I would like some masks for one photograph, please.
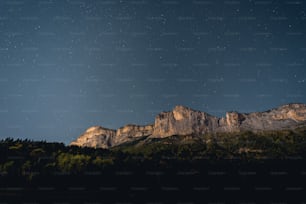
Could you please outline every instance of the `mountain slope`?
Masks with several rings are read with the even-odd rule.
[[[228,133],[245,132],[247,131],[255,133],[267,131],[292,130],[300,126],[306,125],[306,104],[293,103],[295,104],[288,104],[263,112],[244,113],[232,112],[227,112],[225,117],[219,118],[204,112],[194,110],[190,108],[182,106],[176,106],[171,112],[162,112],[156,116],[154,124],[144,126],[134,125],[127,125],[116,130],[107,129],[99,126],[95,126],[88,129],[79,137],[71,143],[71,145],[101,148],[109,148],[140,140],[154,138],[166,138],[174,135],[183,136],[185,135],[200,136],[207,134]]]

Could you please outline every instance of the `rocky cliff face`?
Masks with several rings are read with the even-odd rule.
[[[213,131],[217,127],[218,123],[218,118],[210,115],[204,112],[196,111],[186,107],[182,106],[176,106],[172,112],[163,112],[157,115],[155,119],[154,129],[152,137],[166,137],[174,135],[202,134]]]
[[[80,136],[74,141],[69,145],[72,145],[80,146],[84,147],[107,148],[119,145],[124,143],[133,141],[143,137],[146,137],[151,135],[153,131],[153,125],[142,126],[136,125],[127,125],[123,127],[122,127],[117,130],[115,130],[104,128],[99,126],[95,126],[91,127],[88,129]]]
[[[225,117],[219,118],[208,114],[204,112],[197,111],[183,106],[176,106],[171,112],[162,112],[156,116],[154,125],[141,126],[135,125],[127,125],[117,130],[106,129],[99,126],[95,126],[90,128],[75,141],[70,144],[72,145],[107,148],[134,141],[140,138],[148,137],[152,138],[162,138],[174,135],[202,135],[206,133],[229,132],[251,131],[255,132],[260,131],[271,130],[292,129],[300,125],[306,125],[306,104],[288,104],[263,112],[245,113],[231,112],[227,112]]]
[[[74,141],[70,143],[72,144],[69,145],[74,145],[84,147],[107,148],[108,148],[111,146],[113,146],[113,141],[116,135],[116,131],[111,129],[104,128],[99,126],[94,126],[89,128],[86,131]]]
[[[242,122],[240,126],[240,130],[260,131],[267,130],[277,130],[294,128],[298,125],[302,124],[306,124],[306,104],[286,104],[288,105],[281,106],[275,109],[270,110],[265,112],[256,112],[247,114],[243,114],[244,118],[246,119]]]
[[[153,130],[153,125],[142,126],[134,125],[127,125],[123,127],[118,129],[116,133],[116,136],[113,141],[114,145],[119,145],[126,142],[130,142],[142,137],[150,136],[152,134]]]

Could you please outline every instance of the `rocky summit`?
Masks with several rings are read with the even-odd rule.
[[[176,106],[172,111],[159,113],[155,118],[154,124],[143,126],[129,124],[116,130],[109,129],[98,126],[93,126],[88,129],[74,141],[69,145],[74,145],[86,147],[104,148],[108,148],[135,141],[147,138],[163,138],[175,135],[191,135],[200,136],[207,133],[217,133],[222,132],[226,133],[247,131],[256,132],[279,130],[288,129],[293,129],[306,124],[306,104],[293,103],[295,104],[288,104],[263,112],[244,113],[232,112],[227,112],[225,116],[220,118],[217,117],[204,112],[194,110],[190,108],[182,106]]]

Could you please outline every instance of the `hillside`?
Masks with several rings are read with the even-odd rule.
[[[262,112],[244,113],[240,113],[233,111],[227,112],[225,117],[219,118],[204,112],[194,110],[190,108],[182,106],[176,106],[172,111],[159,113],[155,118],[154,124],[146,125],[144,126],[129,124],[116,130],[106,128],[99,126],[94,126],[89,128],[80,136],[74,141],[70,145],[85,147],[106,148],[111,148],[147,138],[155,138],[160,139],[175,136],[193,136],[201,138],[204,135],[217,135],[221,133],[230,135],[234,134],[247,132],[252,133],[260,133],[267,132],[267,135],[274,131],[290,130],[294,131],[298,127],[306,125],[306,104],[292,103],[293,104],[288,104],[269,110]]]

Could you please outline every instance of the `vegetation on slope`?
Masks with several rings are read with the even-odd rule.
[[[123,169],[131,166],[136,167],[152,167],[161,168],[174,167],[179,164],[192,164],[193,162],[225,160],[259,161],[263,159],[306,159],[306,128],[301,128],[294,131],[288,130],[259,133],[246,132],[240,133],[204,135],[205,136],[174,136],[162,139],[148,138],[141,140],[136,143],[132,143],[113,148],[109,150],[104,149],[84,148],[73,146],[66,146],[61,143],[38,142],[27,140],[16,140],[9,138],[0,141],[0,174],[5,175],[16,175],[27,176],[29,179],[38,174],[48,175],[49,174],[77,174],[102,170],[106,171],[119,168]]]

